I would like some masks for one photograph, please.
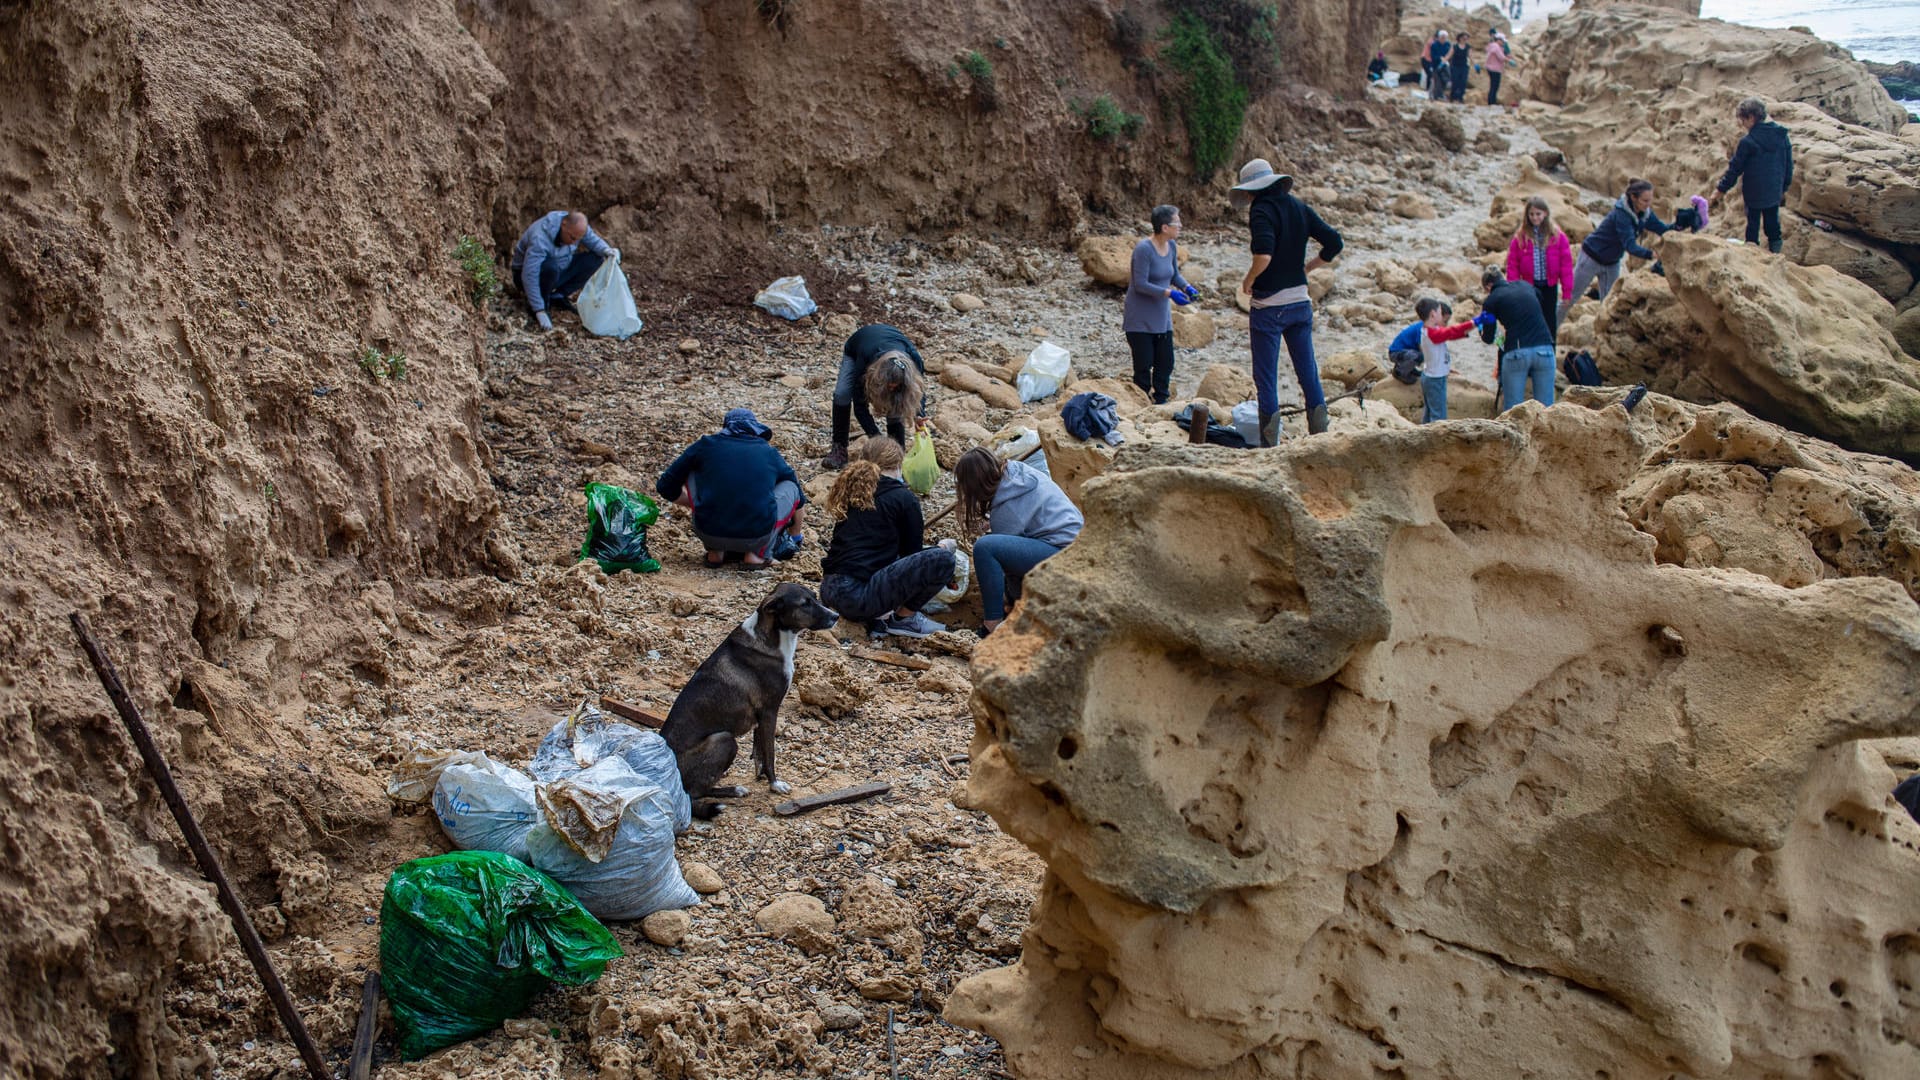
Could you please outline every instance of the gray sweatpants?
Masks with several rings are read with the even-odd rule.
[[[1611,265],[1603,265],[1592,259],[1583,248],[1578,255],[1574,269],[1572,290],[1570,298],[1562,301],[1558,308],[1556,324],[1564,321],[1569,310],[1573,304],[1583,298],[1587,288],[1597,280],[1599,296],[1603,301],[1621,274],[1625,258]]]

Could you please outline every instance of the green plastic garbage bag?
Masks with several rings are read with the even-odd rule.
[[[624,954],[610,932],[550,877],[511,857],[494,852],[463,851],[408,862],[393,872],[386,887],[381,908],[380,954],[383,983],[399,1031],[401,1056],[410,1060],[490,1030],[525,1010],[531,999],[551,982],[578,986],[598,979],[608,961]]]
[[[588,533],[580,552],[581,558],[594,558],[606,573],[611,574],[624,570],[646,573],[659,571],[661,564],[651,556],[646,543],[646,529],[658,519],[660,511],[657,502],[646,495],[613,485],[589,482],[585,489],[588,508]]]

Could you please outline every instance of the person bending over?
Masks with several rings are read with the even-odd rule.
[[[1630,181],[1625,191],[1601,222],[1582,242],[1579,255],[1574,264],[1572,288],[1557,309],[1556,323],[1563,322],[1569,309],[1583,296],[1589,284],[1597,282],[1599,299],[1604,300],[1621,273],[1626,254],[1652,261],[1654,253],[1637,242],[1637,235],[1645,229],[1661,235],[1673,227],[1657,218],[1650,209],[1654,198],[1654,184],[1637,178]]]
[[[972,553],[984,607],[983,634],[992,632],[1004,620],[1008,604],[1019,597],[1024,576],[1040,563],[1062,550],[1078,536],[1084,522],[1081,513],[1049,476],[1017,459],[1003,464],[990,450],[974,447],[957,460],[954,472],[964,527],[968,534],[977,536]]]
[[[693,531],[703,541],[709,565],[724,564],[729,553],[740,554],[746,566],[764,566],[769,558],[788,559],[801,546],[805,499],[795,473],[770,441],[773,433],[746,408],[736,408],[725,414],[722,431],[698,439],[657,478],[656,489],[664,499],[691,510]]]
[[[909,416],[926,417],[925,365],[913,342],[900,330],[887,324],[870,324],[857,329],[845,343],[832,400],[832,442],[829,454],[821,463],[824,469],[837,470],[847,463],[851,419],[857,418],[864,433],[871,437],[879,433],[874,414],[884,418],[888,435],[904,447],[906,439],[905,421]]]
[[[900,477],[904,452],[894,439],[867,439],[834,482],[827,498],[827,510],[837,521],[822,567],[821,601],[845,616],[867,623],[873,632],[922,639],[947,628],[919,611],[951,581],[955,565],[955,541],[943,540],[934,547],[925,547],[921,503]]]
[[[517,284],[541,332],[553,329],[549,310],[573,311],[571,297],[576,296],[607,257],[618,263],[621,255],[592,230],[585,214],[577,211],[551,211],[532,222],[517,240],[510,259],[511,280]],[[577,251],[582,244],[589,250]]]
[[[1506,281],[1500,271],[1489,267],[1484,271],[1482,283],[1487,292],[1480,315],[1474,321],[1480,328],[1483,341],[1493,344],[1497,325],[1506,328],[1505,351],[1498,359],[1498,378],[1500,389],[1500,409],[1504,411],[1523,401],[1523,392],[1531,382],[1531,397],[1550,407],[1555,401],[1555,345],[1535,289],[1529,282]]]

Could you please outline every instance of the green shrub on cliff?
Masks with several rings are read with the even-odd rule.
[[[1234,67],[1213,31],[1192,11],[1180,11],[1167,30],[1167,44],[1160,56],[1184,81],[1177,101],[1188,133],[1194,167],[1203,179],[1228,161],[1244,123],[1249,94],[1236,77]]]
[[[491,254],[479,240],[469,235],[463,235],[458,240],[454,249],[455,258],[468,279],[470,299],[476,307],[482,307],[502,290]]]
[[[1130,138],[1136,136],[1144,123],[1144,116],[1124,111],[1110,95],[1102,94],[1091,102],[1075,101],[1071,106],[1074,112],[1085,121],[1088,134],[1098,141],[1116,141],[1123,137]]]

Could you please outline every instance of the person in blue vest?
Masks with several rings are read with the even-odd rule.
[[[746,567],[761,567],[771,559],[787,559],[801,547],[805,499],[796,474],[771,442],[772,433],[749,409],[735,408],[725,414],[721,432],[702,437],[680,455],[656,480],[656,489],[663,498],[692,512],[692,529],[705,546],[708,565],[722,565],[730,554],[738,554]]]
[[[584,212],[563,210],[546,213],[529,225],[516,242],[510,260],[511,279],[517,284],[541,332],[552,330],[550,310],[573,311],[572,299],[607,257],[618,263],[621,254],[593,231]]]
[[[1654,199],[1654,184],[1638,177],[1630,181],[1624,193],[1598,225],[1582,242],[1574,267],[1572,287],[1558,307],[1554,323],[1564,322],[1568,311],[1585,293],[1590,284],[1597,284],[1599,298],[1603,300],[1621,274],[1626,254],[1652,261],[1655,253],[1636,242],[1641,230],[1664,235],[1673,225],[1657,218],[1650,209]]]
[[[1793,179],[1792,146],[1787,130],[1776,122],[1769,120],[1765,103],[1758,98],[1747,98],[1736,106],[1736,119],[1746,131],[1736,147],[1728,169],[1708,199],[1716,210],[1723,197],[1737,182],[1741,183],[1746,215],[1745,241],[1749,244],[1757,244],[1763,224],[1770,252],[1779,253],[1783,244],[1779,213],[1784,196]]]

